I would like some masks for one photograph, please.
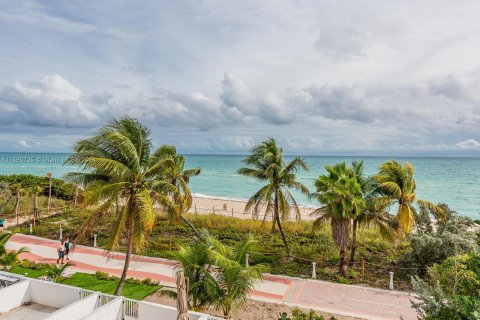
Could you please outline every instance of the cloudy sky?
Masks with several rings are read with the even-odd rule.
[[[426,0],[422,1],[330,0],[155,1],[31,1],[3,0],[0,14],[0,151],[70,151],[73,141],[89,135],[107,121],[127,113],[152,127],[154,142],[174,144],[184,153],[242,153],[262,139],[272,136],[278,139],[287,153],[320,154],[480,156],[480,0]]]

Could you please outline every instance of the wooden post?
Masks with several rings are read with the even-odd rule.
[[[170,235],[169,240],[169,251],[172,251],[172,243],[171,242],[172,238]]]
[[[362,274],[364,280],[365,278],[365,262],[363,258],[362,259]]]
[[[195,212],[194,210],[195,214],[197,214],[197,208],[195,203],[194,208]]]
[[[234,215],[234,211],[232,206],[231,213],[232,211],[232,218]]]
[[[315,279],[316,279],[316,262],[312,262],[312,278]]]
[[[212,209],[213,209],[213,214],[215,214],[215,210],[214,205]]]

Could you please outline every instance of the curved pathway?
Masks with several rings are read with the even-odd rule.
[[[415,311],[411,307],[410,301],[413,297],[406,293],[356,286],[339,284],[322,281],[312,280],[265,274],[263,280],[256,283],[255,288],[251,295],[251,299],[313,309],[340,315],[376,320],[399,319],[412,320],[417,319]],[[104,250],[85,246],[77,246],[70,256],[71,261],[74,265],[70,269],[86,272],[104,271],[118,276],[122,273],[124,254],[120,253],[107,254]],[[176,262],[171,260],[141,256],[134,256],[131,261],[128,276],[139,278],[150,278],[158,281],[164,286],[175,286],[174,274]],[[32,236],[15,233],[5,247],[9,250],[15,250],[23,246],[29,247],[30,252],[22,254],[22,258],[44,263],[55,263],[58,241]]]

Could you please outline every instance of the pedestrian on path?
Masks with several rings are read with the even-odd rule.
[[[58,265],[60,260],[62,265],[63,263],[64,265],[65,249],[65,245],[63,240],[61,240],[59,246],[57,248],[58,256],[57,263]]]
[[[70,241],[68,236],[65,240],[64,247],[65,245],[65,252],[66,260],[71,260],[69,259],[70,245]]]

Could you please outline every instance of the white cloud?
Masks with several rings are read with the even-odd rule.
[[[99,118],[91,108],[84,103],[82,92],[68,81],[59,75],[45,76],[42,80],[33,81],[27,84],[15,83],[11,86],[6,86],[0,90],[0,110],[2,113],[0,120],[0,124],[5,126],[18,125],[61,127],[89,127],[98,124]]]
[[[22,139],[21,138],[18,142],[19,145],[24,148],[30,148],[32,147],[26,140]]]
[[[462,149],[479,149],[480,147],[480,142],[477,141],[473,139],[466,139],[468,140],[461,141],[455,144],[458,147]]]
[[[376,0],[361,3],[355,0],[337,1],[261,1],[219,2],[157,1],[104,3],[73,0],[53,3],[28,0],[6,2],[0,14],[0,40],[3,45],[0,60],[0,131],[12,133],[10,146],[19,147],[17,132],[36,149],[35,133],[42,134],[41,147],[48,149],[47,142],[60,149],[62,134],[83,136],[112,118],[127,114],[138,118],[154,129],[160,139],[184,145],[194,142],[191,148],[222,149],[243,149],[267,136],[277,136],[288,148],[313,153],[318,151],[385,150],[419,151],[479,152],[476,146],[461,147],[466,140],[480,135],[480,61],[475,53],[480,51],[479,2],[474,0],[444,1],[404,1],[400,3]]]

